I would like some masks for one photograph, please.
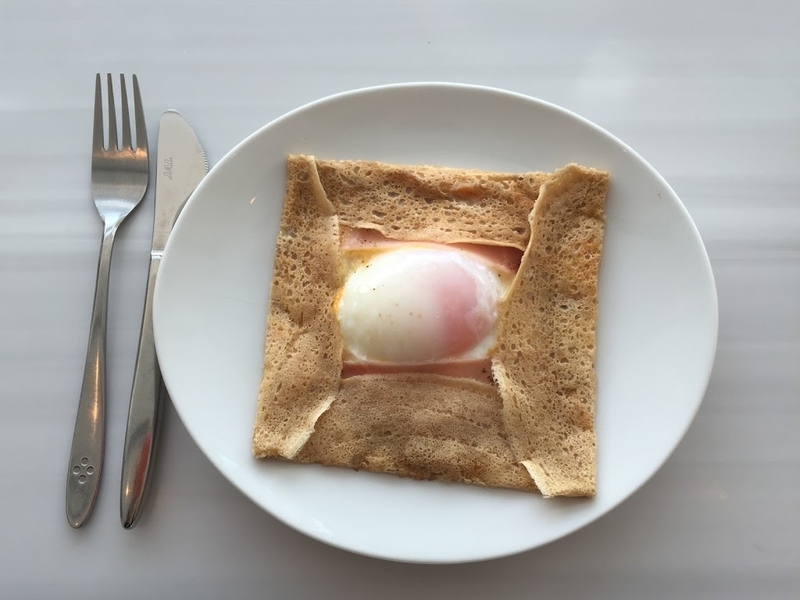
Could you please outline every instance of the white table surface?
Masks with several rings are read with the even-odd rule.
[[[340,0],[336,2],[275,0],[224,3],[204,1],[45,2],[9,0],[0,4],[0,521],[0,598],[464,598],[800,598],[800,137],[800,8],[792,1],[737,2],[638,1],[501,2]],[[110,297],[107,466],[98,502],[88,526],[72,531],[64,515],[65,472],[82,373],[101,228],[88,189],[94,73],[138,73],[152,141],[161,111],[176,107],[195,125],[212,165],[246,135],[292,108],[337,91],[398,81],[437,80],[494,85],[555,102],[592,120],[628,142],[666,177],[687,206],[707,245],[719,290],[720,330],[717,359],[707,396],[687,436],[662,470],[635,495],[600,521],[558,542],[515,557],[470,565],[426,566],[390,563],[353,555],[306,538],[274,520],[235,490],[196,448],[170,406],[149,510],[135,530],[123,531],[118,518],[118,469],[142,307],[152,215],[152,190],[120,232],[114,256]]]

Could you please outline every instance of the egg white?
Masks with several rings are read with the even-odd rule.
[[[404,364],[476,359],[488,357],[496,342],[497,304],[506,294],[513,280],[513,274],[499,268],[489,260],[467,251],[442,245],[410,243],[369,250],[352,250],[345,253],[346,279],[334,307],[345,343],[345,359]],[[490,315],[492,322],[491,331],[467,351],[457,355],[433,358],[426,353],[437,343],[431,328],[430,299],[425,288],[426,268],[459,268],[476,283],[478,311],[486,311],[481,316]]]

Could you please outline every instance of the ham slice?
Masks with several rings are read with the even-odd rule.
[[[357,361],[345,359],[343,364],[342,379],[364,375],[379,375],[409,373],[421,373],[436,374],[444,376],[472,379],[484,383],[489,383],[493,382],[490,358],[419,364],[393,364]]]
[[[416,246],[435,247],[445,246],[459,249],[474,255],[510,274],[516,273],[519,268],[523,252],[516,248],[508,246],[495,246],[482,244],[466,243],[443,244],[432,242],[412,242],[390,239],[377,230],[340,226],[341,246],[345,253],[361,251],[378,250],[412,244]]]

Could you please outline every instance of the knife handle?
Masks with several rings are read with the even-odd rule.
[[[162,404],[161,399],[163,384],[154,344],[152,311],[154,288],[161,257],[151,256],[146,292],[143,317],[133,381],[123,453],[120,499],[120,516],[123,527],[127,529],[134,527],[139,519],[145,501],[154,458]]]

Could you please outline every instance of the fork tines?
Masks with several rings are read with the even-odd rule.
[[[112,75],[107,73],[108,117],[108,145],[105,147],[102,99],[102,89],[101,76],[98,72],[96,76],[94,110],[93,152],[99,152],[106,149],[133,150],[147,148],[147,135],[143,109],[137,76],[132,75],[133,89],[134,111],[136,134],[136,146],[132,145],[128,97],[125,75],[120,74],[121,101],[122,111],[122,146],[118,144],[117,125],[117,119],[113,87]]]

